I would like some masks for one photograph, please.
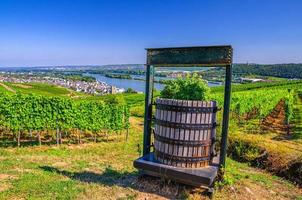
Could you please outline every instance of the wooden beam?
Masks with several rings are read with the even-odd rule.
[[[232,51],[232,47],[228,45],[229,46],[209,46],[187,47],[165,48],[150,48],[146,49],[147,51],[147,64],[157,66],[167,66],[165,67],[174,66],[216,66],[227,66],[232,64],[232,58],[233,54]]]
[[[231,89],[232,69],[232,65],[229,65],[226,69],[225,83],[224,100],[223,117],[222,128],[222,132],[220,154],[220,160],[219,165],[220,163],[220,168],[224,168],[225,166],[226,155],[227,149],[228,130],[229,122],[229,117],[231,98]]]
[[[159,163],[154,159],[154,155],[155,154],[151,153],[135,160],[133,164],[135,168],[143,170],[144,173],[153,176],[165,178],[174,180],[178,182],[198,187],[208,187],[206,188],[212,187],[217,174],[219,167],[215,157],[213,164],[209,166],[202,168],[189,168],[175,167]]]
[[[152,65],[147,65],[146,68],[146,79],[145,98],[145,108],[144,123],[144,127],[143,146],[143,155],[150,153],[151,135],[152,114],[152,105],[153,87],[153,83],[154,69]]]

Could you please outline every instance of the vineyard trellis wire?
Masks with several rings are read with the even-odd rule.
[[[19,147],[20,143],[20,137],[21,133],[29,133],[31,136],[33,132],[37,133],[37,138],[41,144],[41,132],[56,132],[56,139],[57,144],[60,144],[62,140],[62,133],[72,132],[72,130],[78,130],[80,133],[85,132],[89,132],[94,134],[94,140],[96,141],[97,132],[112,133],[128,129],[130,125],[129,120],[130,115],[128,106],[125,104],[106,104],[102,102],[85,101],[76,101],[68,98],[52,97],[47,97],[36,95],[29,95],[17,94],[13,95],[1,94],[0,99],[0,126],[10,131],[11,136],[17,139]]]

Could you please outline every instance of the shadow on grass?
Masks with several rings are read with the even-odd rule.
[[[54,167],[48,166],[43,166],[39,168],[45,171],[52,172],[53,172],[70,178],[81,182],[91,183],[95,183],[109,186],[116,185],[125,186],[129,186],[131,183],[131,179],[132,179],[139,176],[138,172],[131,172],[133,173],[127,172],[119,172],[115,170],[110,167],[107,167],[104,172],[100,174],[93,172],[88,171],[78,172],[72,172],[64,170],[60,170]]]
[[[155,194],[169,199],[173,199],[178,198],[185,194],[188,189],[191,190],[192,188],[172,182],[168,182],[162,179],[140,174],[138,171],[132,172],[121,172],[116,170],[111,167],[107,167],[101,174],[89,171],[76,172],[72,172],[64,170],[61,170],[57,168],[49,166],[42,166],[39,168],[45,171],[59,174],[67,177],[71,179],[86,183],[93,183],[111,187],[112,186],[119,186],[125,188],[130,188],[144,193]]]
[[[280,141],[284,141],[297,140],[302,138],[302,127],[298,126],[300,127],[293,127],[290,132],[290,134],[286,134],[282,133],[272,138],[273,140]]]
[[[295,140],[300,139],[302,138],[302,127],[299,127],[294,129],[293,139],[297,139]]]
[[[12,139],[6,139],[0,138],[0,148],[3,147],[3,148],[12,147],[18,147],[18,142]],[[34,140],[21,140],[20,143],[20,147],[27,147],[40,146],[38,141]],[[42,142],[41,146],[46,146],[57,145],[55,139],[50,140],[50,139],[48,140],[42,140]],[[103,142],[117,142],[118,140],[112,138],[108,139],[104,138],[98,138],[97,141],[98,143]],[[76,145],[79,144],[77,140],[73,139],[75,140],[69,139],[71,140],[65,140],[63,141],[63,145],[66,144],[72,144]],[[95,143],[94,139],[92,138],[85,138],[87,139],[82,139],[82,140],[81,144],[86,143]],[[120,141],[122,141],[121,139]]]
[[[0,147],[5,147],[3,148],[10,147],[17,147],[18,145],[17,141],[11,140],[2,139],[0,142]],[[22,147],[37,146],[39,145],[39,143],[35,141],[22,141],[20,145]]]

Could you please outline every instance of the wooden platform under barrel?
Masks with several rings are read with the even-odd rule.
[[[197,101],[183,100],[165,99],[157,98],[156,101],[155,126],[154,133],[154,154],[157,161],[163,164],[180,167],[195,168],[208,166],[212,161],[214,154],[214,147],[216,124],[216,113],[217,109],[215,101]]]

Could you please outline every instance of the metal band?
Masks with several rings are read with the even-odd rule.
[[[168,111],[181,112],[199,113],[215,113],[219,110],[218,109],[217,107],[189,107],[173,105],[169,105],[156,103],[156,109]]]
[[[178,129],[195,130],[203,130],[212,129],[216,128],[217,124],[216,122],[215,122],[211,124],[193,124],[183,123],[171,122],[163,120],[155,119],[155,124],[167,127]]]
[[[154,134],[154,138],[158,141],[168,144],[174,145],[191,146],[197,147],[200,146],[210,146],[212,142],[213,141],[208,140],[200,141],[193,140],[195,141],[190,140],[184,141],[186,140],[180,140],[169,138],[164,137],[157,134]]]
[[[171,161],[180,162],[189,162],[194,163],[202,161],[210,161],[210,156],[202,157],[185,157],[170,155],[157,150],[154,151],[154,152],[157,158],[158,156],[159,158]]]

